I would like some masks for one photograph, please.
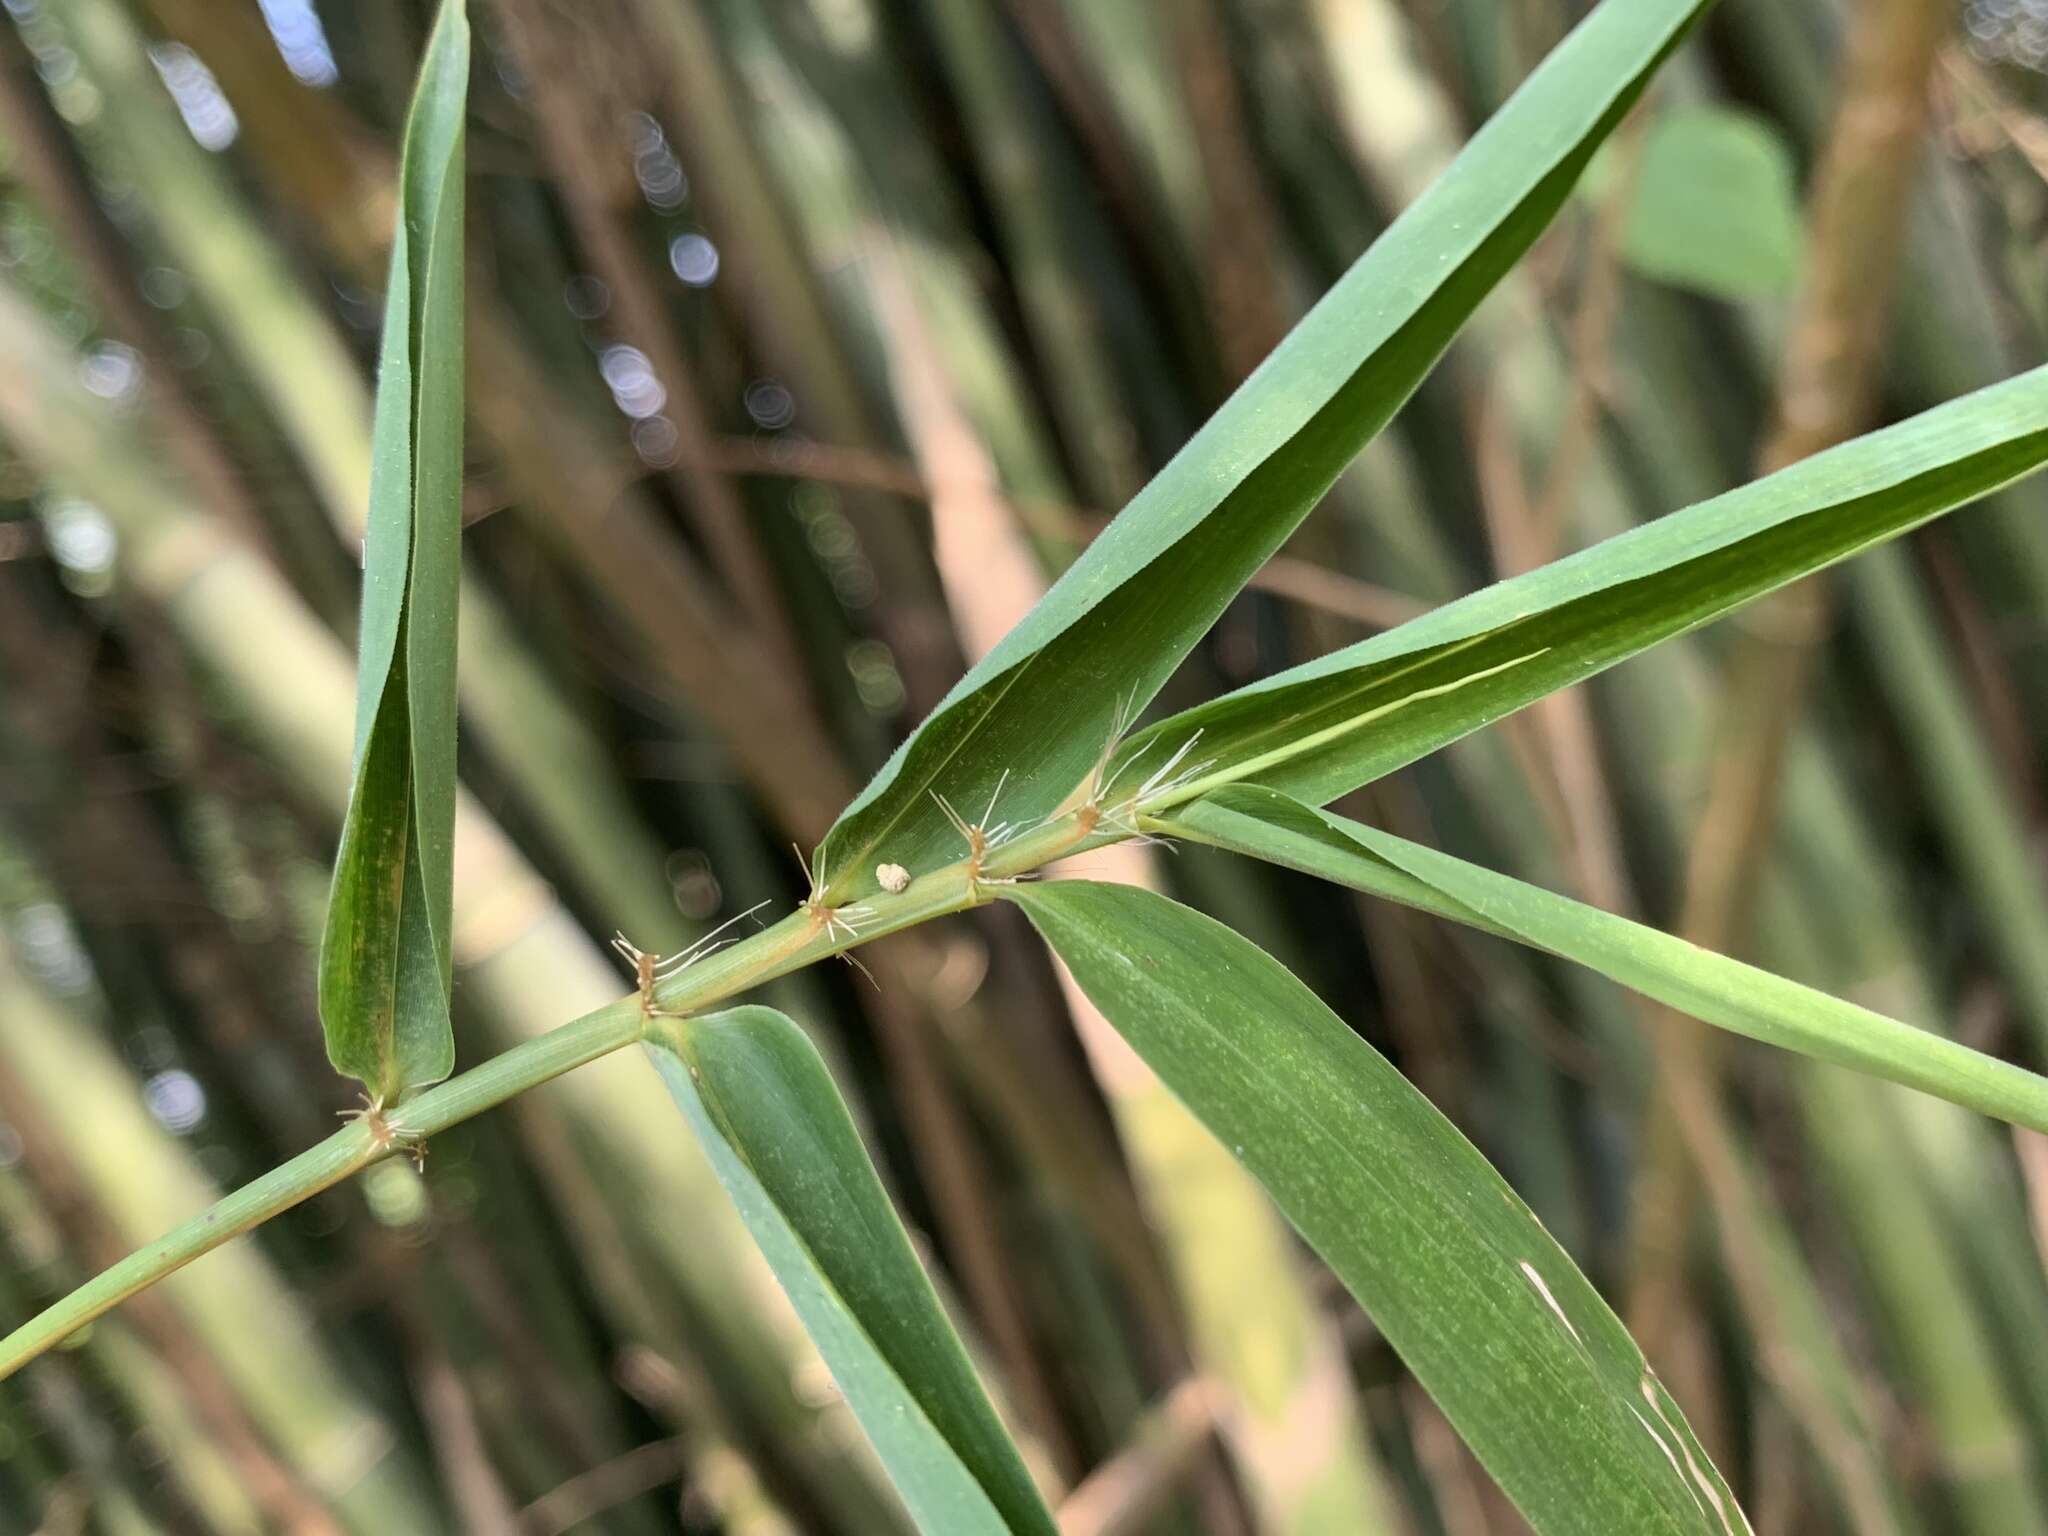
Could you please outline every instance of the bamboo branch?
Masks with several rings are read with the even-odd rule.
[[[930,505],[949,493],[945,485],[928,481],[913,462],[890,452],[786,436],[765,439],[726,435],[713,438],[703,449],[705,463],[730,475],[791,479],[887,493]],[[1427,611],[1425,604],[1404,593],[1345,574],[1319,562],[1282,553],[1272,557],[1248,580],[1249,587],[1371,630],[1391,628]],[[1054,500],[1010,496],[993,487],[977,490],[1003,509],[1031,536],[1076,554],[1107,526],[1109,518],[1101,512]],[[637,466],[616,462],[608,478],[593,475],[586,496],[610,505],[643,473]],[[472,524],[505,509],[505,501],[486,501],[467,518]]]
[[[1060,1504],[1057,1514],[1062,1536],[1127,1536],[1144,1528],[1166,1504],[1216,1426],[1226,1404],[1214,1384],[1200,1377],[1181,1382],[1142,1420],[1129,1446],[1095,1469]]]
[[[986,886],[1034,872],[1054,860],[1123,840],[1132,834],[1095,829],[1094,818],[1075,812],[1051,821],[980,860],[967,859],[920,876],[901,894],[879,893],[864,900],[873,911],[858,938],[804,909],[661,982],[646,999],[634,993],[539,1036],[382,1111],[371,1111],[95,1277],[92,1281],[0,1340],[0,1379],[122,1301],[230,1240],[389,1156],[406,1155],[434,1135],[509,1099],[642,1039],[651,1019],[697,1014],[777,978],[940,916],[970,910],[991,900]]]
[[[167,439],[196,491],[258,547],[272,553],[272,543],[240,474],[187,388],[160,315],[143,298],[126,242],[94,194],[86,168],[43,91],[34,62],[18,30],[0,26],[0,128],[14,153],[10,170],[19,175],[77,255],[114,333],[135,349],[145,364],[147,398],[165,423]]]
[[[408,1101],[401,1116],[363,1117],[236,1191],[200,1215],[129,1255],[0,1341],[0,1379],[118,1304],[201,1256],[390,1155],[562,1073],[639,1039],[640,1018],[634,1000],[629,998],[511,1050]]]
[[[720,269],[720,288],[736,291],[750,341],[802,404],[803,418],[818,435],[837,442],[868,443],[886,440],[856,358],[852,355],[821,276],[831,254],[808,247],[793,215],[796,211],[747,126],[740,87],[699,0],[634,0],[649,40],[667,68],[660,71],[665,97],[691,174],[692,202],[702,206],[708,230],[721,249],[744,254]],[[854,496],[845,505],[888,601],[867,616],[895,654],[911,716],[920,716],[936,706],[963,668],[920,531],[882,496]],[[613,52],[639,45],[629,28],[612,43]]]
[[[18,447],[85,488],[120,530],[125,576],[159,605],[196,661],[234,690],[271,756],[313,804],[343,805],[349,781],[349,687],[346,658],[267,566],[199,512],[160,491],[133,446],[111,431],[60,366],[43,363],[55,346],[20,300],[0,287],[0,420]],[[870,1475],[816,1430],[843,1409],[798,1403],[792,1379],[809,1350],[768,1275],[738,1238],[707,1239],[738,1222],[705,1168],[675,1161],[671,1106],[653,1078],[630,1070],[598,1075],[566,1091],[588,1133],[635,1175],[634,1186],[690,1215],[690,1239],[661,1246],[658,1259],[738,1363],[733,1387],[744,1411],[790,1426],[800,1442],[788,1462],[855,1525],[883,1519]],[[455,958],[476,1011],[506,1037],[537,1036],[611,992],[617,972],[477,802],[463,796],[457,809]],[[365,1147],[326,1147],[293,1176],[322,1188],[360,1165]],[[307,1185],[257,1189],[255,1206],[236,1207],[250,1222],[270,1213],[263,1191],[287,1204],[303,1197]]]
[[[561,1536],[639,1496],[676,1482],[690,1467],[689,1447],[684,1437],[671,1437],[641,1444],[562,1483],[518,1512],[517,1529],[526,1536]]]
[[[683,549],[656,529],[629,487],[607,499],[603,455],[586,445],[571,416],[536,411],[547,389],[495,314],[478,299],[472,336],[479,363],[494,382],[475,407],[506,462],[536,490],[539,507],[556,516],[603,505],[600,527],[561,527],[560,550],[612,599],[644,637],[651,667],[718,728],[774,818],[805,844],[817,842],[855,790],[834,747],[770,659],[722,621],[718,596],[705,591]],[[1035,1364],[1021,1305],[984,1208],[990,1181],[976,1176],[981,1157],[926,1040],[928,1020],[909,1002],[919,991],[909,978],[936,970],[919,948],[905,954],[899,946],[877,952],[875,962],[896,984],[878,996],[864,999],[888,1054],[909,1127],[921,1148],[934,1196],[973,1297],[992,1333],[1031,1422],[1049,1436],[1058,1432],[1053,1393]]]
[[[1840,105],[1811,193],[1809,269],[1781,367],[1774,424],[1757,460],[1760,474],[1784,466],[1851,434],[1867,415],[1873,398],[1905,207],[1928,110],[1928,86],[1948,17],[1941,0],[1864,0],[1847,44]],[[1811,580],[1761,604],[1742,633],[1721,708],[1724,734],[1739,750],[1720,754],[1688,858],[1679,930],[1693,942],[1722,951],[1739,946],[1772,827],[1781,767],[1829,620],[1824,585]],[[1686,1157],[1670,1117],[1651,1116],[1654,1133],[1634,1198],[1634,1229],[1650,1234],[1682,1218]],[[1640,1247],[1630,1318],[1648,1331],[1653,1352],[1658,1319],[1681,1284],[1682,1244],[1668,1230]],[[1720,1046],[1695,1024],[1663,1011],[1658,1020],[1662,1082],[1714,1074]]]
[[[301,1536],[341,1536],[341,1531],[297,1470],[277,1458],[203,1342],[195,1338],[166,1296],[136,1296],[132,1315],[137,1331],[173,1370],[207,1436],[234,1469],[234,1476],[266,1519]],[[109,1216],[61,1148],[59,1137],[38,1103],[32,1087],[10,1070],[0,1070],[0,1113],[21,1138],[23,1161],[59,1226],[88,1265],[104,1267],[124,1257],[124,1245]]]
[[[539,127],[539,148],[552,169],[554,186],[566,205],[585,254],[610,291],[621,335],[644,353],[668,398],[664,412],[678,432],[681,493],[755,642],[790,682],[807,675],[779,584],[735,490],[724,477],[706,465],[701,448],[711,434],[710,421],[663,300],[650,281],[646,265],[633,250],[618,210],[605,202],[607,156],[591,132],[590,112],[578,93],[576,73],[561,66],[566,44],[542,0],[498,0],[497,8],[529,81]]]

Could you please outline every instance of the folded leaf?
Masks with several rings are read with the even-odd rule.
[[[1581,964],[1670,1007],[1737,1034],[1912,1087],[2006,1121],[2048,1133],[2048,1079],[1950,1040],[1598,909],[1260,788],[1239,785],[1218,791],[1158,819],[1159,830],[1282,864],[1529,944]]]
[[[1226,782],[1259,783],[1320,805],[1533,701],[2037,470],[2048,458],[2048,368],[2041,368],[1960,399],[1476,593],[1354,645],[1181,713],[1135,736],[1119,755],[1120,764],[1146,752],[1174,750],[1200,732],[1198,757],[1208,765],[1161,805],[1192,799]]]
[[[1002,818],[1015,821],[1047,813],[1082,780],[1106,741],[1153,695],[1232,598],[1420,383],[1469,314],[1550,221],[1593,152],[1704,6],[1705,0],[1609,0],[1572,32],[1474,138],[1440,180],[1387,230],[1251,377],[898,750],[828,834],[814,862],[834,899],[872,889],[872,869],[884,859],[917,870],[960,850],[930,791],[979,807],[1008,775]]]
[[[822,1059],[798,1025],[771,1008],[746,1006],[716,1016],[664,1022],[647,1049],[920,1528],[930,1536],[1056,1536],[1056,1527],[978,1380],[893,1210]]]
[[[1067,881],[1007,889],[1099,1008],[1161,1078],[1264,1185],[1278,1206],[1353,1293],[1539,1536],[1746,1536],[1749,1528],[1732,1494],[1622,1325],[1561,1248],[1483,1157],[1416,1089],[1276,961],[1232,930],[1146,890]]]
[[[428,45],[404,140],[400,210],[387,293],[372,446],[372,473],[360,632],[354,780],[340,842],[320,956],[319,1004],[330,1060],[384,1101],[447,1076],[454,1062],[449,1014],[456,733],[455,663],[462,465],[462,272],[463,148],[470,37],[462,0],[445,0]]]

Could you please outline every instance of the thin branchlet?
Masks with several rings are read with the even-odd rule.
[[[905,921],[894,894],[836,909],[827,904],[813,872],[799,851],[812,891],[795,915],[805,921],[793,934],[780,923],[761,936],[768,946],[750,955],[751,939],[725,939],[726,930],[760,911],[752,907],[676,955],[664,957],[640,949],[621,935],[612,942],[637,982],[639,1009],[602,1008],[406,1100],[402,1113],[373,1097],[343,1116],[350,1126],[149,1245],[0,1341],[0,1377],[163,1276],[397,1150],[422,1159],[424,1138],[567,1071],[645,1038],[650,1018],[694,1015],[786,971],[819,936],[848,945]],[[1091,840],[1096,825],[1077,813],[988,828],[995,811],[994,798],[982,816],[983,857],[1002,847],[1001,873],[969,880],[962,860],[953,894],[935,901],[948,872],[935,869],[913,922],[967,909],[988,899],[987,886],[1031,878],[1037,868]],[[716,954],[720,962],[680,983],[690,1007],[665,1009],[653,1002],[657,983],[675,980]],[[840,956],[874,979],[855,957],[841,949]]]
[[[611,944],[633,971],[638,1009],[603,1008],[407,1100],[402,1117],[380,1095],[345,1113],[348,1131],[321,1143],[135,1254],[0,1341],[0,1376],[203,1253],[398,1150],[423,1162],[425,1136],[644,1037],[651,1018],[685,1018],[785,971],[818,938],[846,946],[906,920],[895,905],[902,892],[886,892],[877,902],[831,907],[812,867],[797,851],[811,889],[795,915],[805,921],[794,934],[775,924],[769,946],[749,959],[748,940],[725,938],[729,929],[759,912],[761,903],[729,920],[684,950],[667,957],[640,949],[620,933]],[[1083,810],[1017,823],[994,821],[1006,774],[977,822],[957,821],[971,854],[957,866],[955,894],[933,901],[948,872],[935,869],[913,922],[969,908],[989,899],[988,887],[1033,878],[1039,867],[1090,841],[1098,826]],[[1143,801],[1185,777],[1181,752],[1118,807],[1118,818],[1134,818]],[[663,1008],[654,1001],[658,984],[674,981],[716,954],[722,958],[706,975],[681,983],[689,1008]],[[1112,739],[1089,785],[1096,796],[1115,787],[1107,765],[1118,742]],[[989,874],[983,862],[1000,848],[999,874]],[[841,948],[839,956],[876,981],[858,959]],[[1117,836],[1140,836],[1135,827],[1112,825]]]

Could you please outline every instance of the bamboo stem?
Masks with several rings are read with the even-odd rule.
[[[343,805],[349,780],[348,665],[340,648],[264,564],[207,518],[153,485],[142,453],[96,411],[58,365],[35,366],[52,345],[32,311],[0,287],[0,328],[11,340],[0,352],[0,417],[17,446],[93,497],[120,529],[126,578],[158,605],[198,664],[234,688],[263,747],[311,804]],[[855,1530],[889,1528],[870,1471],[847,1457],[842,1441],[822,1432],[844,1409],[799,1401],[794,1381],[809,1352],[784,1299],[739,1231],[738,1220],[704,1166],[675,1158],[673,1108],[655,1079],[622,1062],[617,1071],[600,1068],[564,1091],[592,1145],[632,1174],[628,1198],[661,1203],[689,1220],[655,1235],[644,1257],[688,1299],[698,1323],[718,1340],[734,1414],[789,1429],[788,1468]],[[466,794],[458,800],[455,949],[465,995],[502,1040],[535,1037],[611,998],[618,973],[480,805]]]
[[[568,40],[537,0],[496,0],[506,34],[531,83],[540,149],[592,267],[610,288],[624,338],[643,351],[667,395],[667,415],[680,437],[678,491],[696,522],[753,640],[769,657],[790,688],[806,675],[802,654],[774,572],[734,487],[696,451],[711,435],[710,422],[690,364],[647,267],[634,250],[619,210],[606,204],[607,158],[593,134],[588,104],[580,98],[574,73],[560,66]]]
[[[519,1046],[408,1101],[400,1110],[359,1118],[104,1271],[0,1341],[0,1379],[131,1296],[214,1249],[390,1155],[562,1073],[637,1040],[640,1020],[630,998]]]
[[[738,293],[750,339],[802,402],[804,419],[818,435],[837,441],[868,443],[886,440],[874,419],[873,403],[820,276],[830,260],[807,248],[785,197],[746,122],[737,83],[700,0],[634,0],[649,40],[671,67],[663,82],[710,231],[720,247],[746,254],[723,270]],[[927,551],[913,523],[882,495],[848,497],[845,508],[890,600],[869,616],[896,656],[910,714],[921,715],[936,705],[963,668]],[[630,49],[637,40],[627,35],[618,46]]]
[[[0,126],[9,141],[19,175],[77,255],[116,332],[143,357],[148,373],[148,394],[183,470],[200,496],[214,506],[259,548],[275,553],[243,479],[184,383],[163,318],[143,298],[137,274],[120,232],[93,193],[86,169],[36,76],[34,60],[17,30],[0,26]]]
[[[866,901],[874,913],[857,938],[804,909],[659,983],[648,1000],[632,994],[518,1046],[390,1108],[372,1110],[119,1262],[0,1341],[0,1380],[120,1302],[224,1243],[393,1154],[403,1155],[445,1129],[641,1039],[649,1018],[694,1014],[815,962],[942,915],[968,910],[990,899],[984,883],[1014,878],[1068,854],[1122,840],[1122,833],[1096,833],[1073,812],[989,855],[977,882],[967,860],[921,877],[900,894],[879,893]]]
[[[137,186],[142,189],[169,245],[193,275],[196,286],[216,299],[215,312],[243,368],[259,386],[333,521],[340,526],[360,521],[368,504],[370,396],[337,328],[315,306],[272,242],[246,213],[232,183],[191,139],[148,58],[141,37],[125,9],[111,0],[70,0],[63,10],[69,34],[107,101],[109,125],[135,162]]]
[[[1915,156],[1924,129],[1928,83],[1946,22],[1939,0],[1864,0],[1849,36],[1838,110],[1812,193],[1809,272],[1777,381],[1776,418],[1756,465],[1760,474],[1783,467],[1850,435],[1868,414],[1886,329],[1884,323]],[[1739,946],[1775,818],[1786,741],[1799,719],[1831,612],[1824,584],[1811,581],[1768,598],[1744,628],[1721,704],[1722,731],[1737,747],[1720,755],[1688,857],[1680,929],[1693,942],[1722,951]],[[1630,1319],[1645,1330],[1651,1353],[1682,1281],[1689,1159],[1671,1116],[1656,1115],[1633,1202],[1637,1249]],[[1659,1021],[1661,1091],[1682,1077],[1715,1077],[1720,1044],[1694,1024],[1665,1010]]]
[[[369,1399],[358,1393],[292,1290],[261,1249],[241,1246],[223,1255],[213,1281],[177,1283],[166,1297],[271,1447],[350,1529],[440,1530],[423,1465]],[[249,1192],[215,1201],[215,1186],[189,1151],[158,1124],[137,1094],[125,1065],[105,1041],[28,980],[6,942],[0,940],[0,1001],[8,1022],[0,1037],[0,1058],[29,1102],[68,1108],[55,1142],[123,1240],[130,1242],[170,1214],[196,1212],[178,1231],[199,1233],[212,1248],[252,1221]],[[332,1181],[314,1178],[308,1193]]]

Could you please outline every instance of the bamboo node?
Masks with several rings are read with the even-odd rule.
[[[363,1093],[360,1106],[338,1112],[339,1117],[352,1123],[363,1123],[370,1135],[373,1162],[394,1151],[404,1151],[411,1157],[417,1170],[423,1173],[426,1153],[426,1138],[424,1132],[399,1125],[387,1115],[383,1093],[372,1095]]]
[[[945,797],[934,790],[930,793],[949,823],[967,844],[966,883],[970,895],[979,900],[983,886],[1016,884],[1023,876],[986,877],[983,872],[986,857],[1030,828],[1023,823],[993,821],[996,806],[1009,776],[1006,768],[1000,776],[982,817],[971,824]]]
[[[656,999],[657,984],[671,979],[735,941],[722,937],[728,930],[757,913],[769,903],[763,901],[730,918],[683,950],[668,956],[640,949],[621,932],[615,933],[610,945],[633,968],[642,1019],[683,1016],[680,1012],[661,1008]]]

